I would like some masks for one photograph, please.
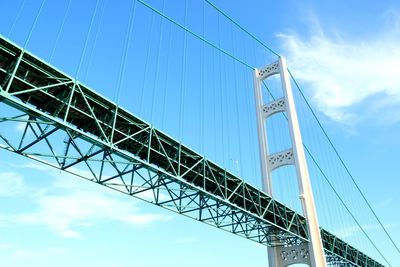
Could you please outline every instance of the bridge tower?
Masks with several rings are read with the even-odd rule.
[[[262,178],[263,190],[270,195],[273,196],[272,179],[272,171],[285,165],[295,165],[303,213],[307,220],[309,239],[310,243],[294,244],[290,246],[284,245],[279,245],[268,248],[268,258],[270,267],[285,267],[294,264],[306,264],[312,267],[327,267],[326,263],[316,211],[302,140],[288,71],[285,59],[281,57],[277,61],[254,71],[254,85],[257,121],[258,136]],[[267,131],[266,120],[271,116],[279,112],[286,112],[290,134],[292,148],[273,154],[268,153]],[[262,81],[274,75],[279,75],[283,92],[283,97],[268,103],[263,103],[262,90]]]

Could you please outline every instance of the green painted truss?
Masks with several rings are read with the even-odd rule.
[[[0,102],[7,105],[1,105],[0,118],[0,147],[124,193],[235,234],[268,246],[282,245],[289,246],[308,241],[306,218],[275,200],[268,195],[212,162],[113,103],[69,76],[63,73],[0,36]],[[321,233],[328,263],[333,266],[383,266],[363,253],[321,228]],[[11,130],[17,126],[24,128],[19,135]]]

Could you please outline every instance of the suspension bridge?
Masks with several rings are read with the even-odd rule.
[[[203,33],[188,28],[185,15],[184,24],[164,13],[165,6],[159,9],[141,0],[131,1],[126,32],[122,31],[124,42],[116,89],[109,87],[107,95],[114,94],[114,101],[79,80],[97,16],[105,10],[106,2],[97,0],[74,77],[51,65],[54,50],[47,62],[26,49],[46,4],[42,2],[24,44],[17,44],[2,35],[0,39],[0,101],[3,108],[0,118],[0,132],[1,148],[75,175],[101,185],[264,245],[268,247],[271,266],[288,266],[294,264],[306,264],[312,266],[393,266],[364,229],[335,187],[334,178],[320,162],[318,153],[313,154],[313,145],[302,139],[301,114],[296,112],[298,98],[303,100],[312,120],[316,119],[315,114],[283,59],[208,0],[201,4],[212,9],[225,19],[254,42],[264,48],[271,56],[263,59],[263,64],[253,65],[232,46],[232,50],[224,48],[220,36],[215,43],[204,34],[205,21],[203,16]],[[175,81],[181,91],[175,93],[174,104],[180,106],[177,111],[178,131],[169,131],[156,123],[157,119],[163,123],[168,109],[175,109],[173,105],[165,107],[165,93],[163,111],[157,109],[155,102],[158,87],[164,86],[156,76],[154,84],[144,80],[138,107],[149,101],[150,123],[123,107],[120,99],[128,64],[130,43],[141,42],[140,38],[133,38],[133,28],[140,27],[140,8],[152,14],[148,46],[152,47],[152,35],[159,35],[159,43],[166,39],[165,26],[168,22],[170,51],[173,30],[183,32],[182,60],[180,81]],[[254,125],[249,127],[256,152],[252,151],[253,158],[248,165],[243,164],[247,151],[243,146],[242,130],[238,130],[238,147],[234,150],[242,165],[229,167],[224,155],[218,159],[218,153],[207,152],[206,123],[206,98],[221,99],[221,117],[216,118],[218,103],[214,102],[214,124],[221,124],[223,144],[226,134],[233,134],[225,107],[231,105],[223,101],[224,95],[215,93],[217,87],[232,87],[238,125],[242,121],[240,113],[248,113]],[[314,196],[309,178],[323,180],[338,204],[350,219],[367,241],[369,248],[365,251],[324,226],[324,218],[319,225],[317,215],[320,200],[328,195]],[[289,176],[298,180],[301,202],[294,204],[279,195],[275,198],[272,182],[273,173],[289,167],[293,169],[279,174],[279,179]],[[185,87],[197,87],[196,82],[200,85],[200,120],[188,122],[183,119],[185,110],[182,106],[191,93]],[[202,124],[197,134],[202,137],[196,150],[192,148],[190,137],[186,145],[183,126],[186,122],[191,129],[196,124]],[[147,65],[140,76],[160,75],[161,44],[155,50],[157,63],[153,69]],[[189,83],[191,50],[203,55],[193,65],[199,65],[197,79]],[[70,7],[69,0],[56,41],[60,38]],[[278,134],[268,120],[279,115],[279,119]],[[349,172],[333,146],[336,163]],[[350,174],[355,187],[353,194],[361,194],[362,201],[367,200]],[[380,223],[391,242],[396,246],[372,209],[372,218]],[[17,135],[9,129],[23,124],[23,130]],[[156,18],[162,21],[159,32],[153,29]],[[187,47],[189,37],[198,42],[198,46]],[[146,88],[154,91],[150,100],[145,100]],[[290,191],[282,180],[280,195]],[[217,62],[217,66],[211,71],[208,80],[206,69]],[[232,144],[229,136],[223,147],[227,151]],[[245,175],[252,176],[263,183],[261,187]],[[279,134],[287,140],[271,143],[270,139],[279,138]],[[330,146],[331,142],[322,127],[322,135]],[[165,82],[176,73],[166,71]],[[137,82],[128,85],[133,90],[141,85]],[[162,61],[168,66],[173,59],[169,58]],[[212,86],[214,91],[203,91],[206,86]],[[148,65],[150,51],[143,58]],[[237,79],[243,74],[244,86]],[[246,95],[241,95],[240,90],[247,90]],[[269,78],[280,75],[280,80]],[[233,83],[226,81],[233,78]],[[212,60],[206,59],[207,54]]]

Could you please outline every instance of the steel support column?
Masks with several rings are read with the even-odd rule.
[[[256,108],[257,123],[259,146],[263,188],[268,195],[273,195],[272,182],[272,171],[284,165],[294,164],[296,168],[300,197],[304,215],[307,220],[307,229],[310,237],[310,241],[308,246],[309,250],[305,253],[299,262],[315,267],[326,267],[326,261],[314,202],[302,140],[292,90],[286,64],[284,58],[280,57],[278,61],[259,69],[255,69],[254,74],[254,89]],[[268,117],[273,115],[279,112],[286,112],[292,145],[292,149],[280,152],[272,155],[268,154],[267,130],[265,122]],[[282,87],[284,98],[268,103],[263,103],[262,94],[262,81],[273,75],[279,75],[281,80]],[[268,248],[269,267],[283,267],[291,264],[283,252],[285,249],[281,246]],[[295,251],[301,246],[304,251],[304,245],[294,245],[290,250]]]

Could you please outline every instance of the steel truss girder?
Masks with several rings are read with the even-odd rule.
[[[289,234],[282,229],[262,220],[254,215],[219,198],[184,181],[163,172],[153,166],[118,153],[115,149],[99,144],[95,145],[91,143],[84,149],[79,148],[79,141],[87,142],[85,136],[70,129],[29,114],[15,116],[10,120],[6,117],[0,119],[0,138],[4,144],[0,147],[24,156],[47,164],[51,166],[127,194],[214,226],[266,245],[271,245],[271,236],[278,236],[281,243],[288,244],[300,238]],[[25,123],[24,130],[17,139],[14,132],[12,137],[5,136],[1,130],[4,123],[8,123],[6,128],[10,128],[10,124]],[[75,148],[76,154],[70,154],[72,149],[60,149],[59,145],[60,139],[59,134],[65,136],[64,143]],[[276,211],[276,220],[278,224],[282,213],[275,203],[270,202],[268,206],[275,208],[269,211]],[[111,175],[104,174],[111,169],[115,173]],[[35,146],[39,146],[39,151],[35,150]],[[15,145],[10,142],[13,137],[14,141]],[[28,135],[32,138],[26,141]],[[50,159],[55,159],[52,163]],[[79,165],[79,169],[74,167]]]
[[[290,245],[308,241],[305,218],[239,178],[210,161],[106,99],[80,83],[0,36],[0,100],[20,113],[15,116],[0,116],[0,137],[1,147],[8,150],[39,161],[59,169],[200,221],[236,234],[265,245]],[[321,230],[326,255],[338,262],[342,261],[353,266],[383,266],[328,232]],[[8,131],[1,128],[4,123],[10,124],[25,123],[24,134],[7,136]],[[60,147],[61,139],[64,145]]]

